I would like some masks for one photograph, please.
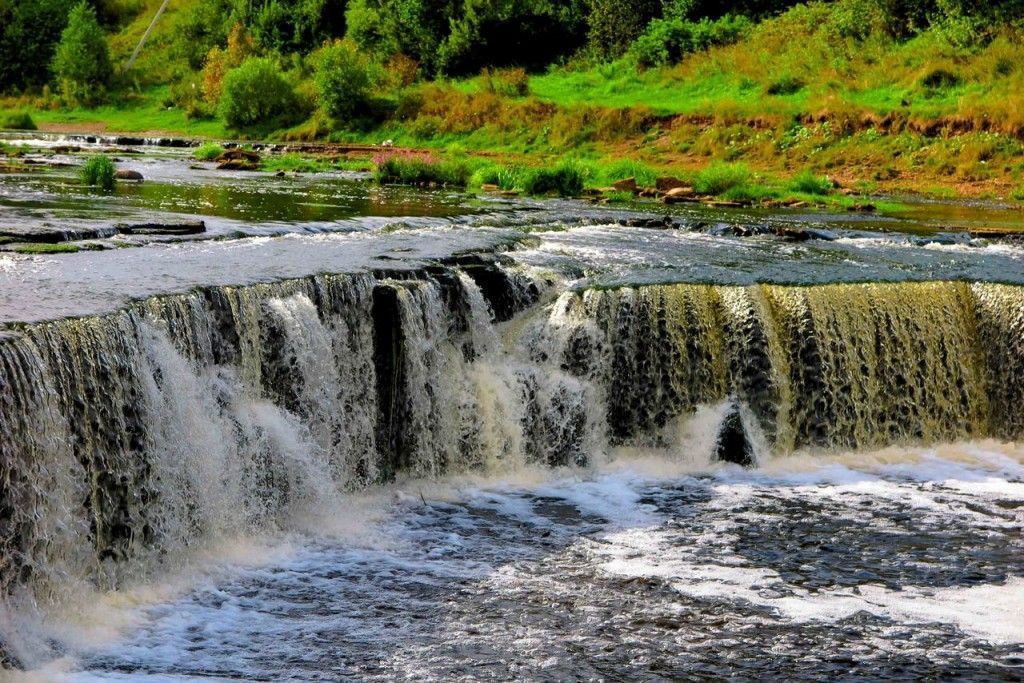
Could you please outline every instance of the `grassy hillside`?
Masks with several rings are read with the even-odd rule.
[[[584,58],[528,76],[513,70],[496,70],[474,78],[427,80],[405,77],[391,61],[382,65],[372,93],[372,113],[348,122],[333,120],[318,107],[313,80],[315,57],[281,57],[285,75],[292,81],[306,120],[278,129],[232,130],[214,108],[198,119],[182,102],[202,83],[202,39],[183,45],[181,37],[209,29],[211,42],[224,27],[204,27],[196,0],[173,0],[133,70],[122,76],[114,102],[96,109],[69,108],[45,97],[31,96],[1,100],[4,110],[26,110],[41,127],[161,132],[201,137],[260,137],[370,142],[388,139],[413,147],[500,154],[511,161],[573,159],[607,165],[627,159],[661,170],[696,171],[715,161],[744,164],[754,171],[784,178],[806,171],[827,175],[859,190],[1024,198],[1024,45],[1021,33],[1010,25],[994,30],[984,41],[960,42],[945,29],[932,28],[902,39],[858,24],[853,2],[799,4],[781,15],[753,24],[737,42],[687,54],[676,63],[646,69],[633,52],[607,64]],[[114,63],[123,65],[161,0],[145,0],[109,40]]]

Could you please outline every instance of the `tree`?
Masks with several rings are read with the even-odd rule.
[[[319,102],[327,114],[336,119],[350,118],[364,108],[369,98],[374,79],[373,66],[368,58],[360,52],[351,41],[339,41],[324,47],[318,56],[314,81]]]
[[[93,105],[102,100],[112,74],[112,68],[106,39],[97,19],[95,10],[84,1],[72,9],[67,26],[62,33],[53,58],[52,69],[60,91],[70,101],[87,105]]]
[[[50,80],[50,65],[60,33],[66,25],[68,14],[75,0],[0,0],[0,92],[42,85]]]
[[[235,16],[246,26],[261,47],[283,53],[294,52],[307,53],[328,39],[342,36],[345,31],[345,0],[236,0]]]
[[[229,71],[224,80],[220,109],[227,124],[233,129],[240,130],[263,126],[275,126],[286,125],[294,120],[299,108],[294,91],[286,80],[275,62],[266,58],[250,58],[237,68]]]

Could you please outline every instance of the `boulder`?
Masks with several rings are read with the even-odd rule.
[[[234,170],[253,171],[259,169],[261,158],[258,153],[238,148],[234,148],[225,151],[214,160],[218,165],[218,170]]]
[[[740,465],[744,467],[751,467],[756,463],[754,449],[743,422],[739,407],[735,402],[729,404],[726,414],[719,427],[714,454],[716,460]]]
[[[119,180],[141,182],[145,179],[139,171],[124,169],[120,169],[116,171],[115,177]]]
[[[613,183],[614,190],[622,192],[636,192],[638,187],[635,177],[630,177]]]
[[[668,204],[688,202],[693,202],[697,201],[695,192],[692,187],[684,186],[678,186],[665,191],[663,201]]]
[[[666,193],[674,189],[688,187],[686,183],[678,178],[665,176],[667,177],[657,177],[655,185],[657,190]]]

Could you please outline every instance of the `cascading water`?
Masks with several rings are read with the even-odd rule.
[[[218,287],[148,300],[116,314],[26,326],[0,339],[0,590],[12,600],[53,604],[83,584],[112,588],[140,579],[197,543],[270,529],[289,529],[297,518],[326,509],[344,492],[398,477],[431,477],[450,472],[514,469],[528,463],[581,466],[621,447],[704,449],[709,458],[725,444],[765,455],[807,448],[864,448],[894,443],[1019,436],[1024,425],[1018,409],[1024,388],[1024,289],[1006,285],[946,283],[832,285],[811,287],[667,285],[563,293],[554,300],[493,265],[373,275],[331,275],[246,287]],[[3,635],[14,658],[28,656],[12,633]],[[696,414],[705,434],[679,423]]]

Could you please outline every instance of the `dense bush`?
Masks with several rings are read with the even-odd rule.
[[[97,187],[108,191],[114,188],[116,181],[116,169],[114,164],[109,157],[101,155],[91,157],[87,160],[80,170],[80,177],[83,183],[88,186]]]
[[[662,12],[662,0],[589,0],[589,12],[587,18],[589,47],[597,57],[608,59],[616,58],[625,53],[633,42],[641,36],[649,23],[660,16]]]
[[[345,0],[235,0],[235,17],[247,27],[261,47],[282,52],[308,52],[328,39],[345,35]]]
[[[5,113],[0,113],[0,129],[15,130],[36,130],[37,126],[29,114],[25,112],[9,112]]]
[[[293,90],[274,61],[267,58],[250,58],[237,68],[232,70],[226,75],[220,105],[220,111],[228,126],[235,129],[242,129],[275,125],[282,126],[292,122],[298,113],[298,102]]]
[[[72,10],[55,52],[52,65],[53,73],[62,94],[72,102],[90,105],[101,101],[113,73],[106,39],[98,23],[95,12],[87,3],[81,2]]]
[[[56,44],[67,21],[75,0],[0,0],[0,92],[40,85],[50,80],[50,67]]]
[[[688,53],[704,50],[714,46],[734,43],[741,39],[753,25],[752,21],[745,17],[734,15],[727,15],[715,20],[707,19],[692,21],[675,17],[653,20],[629,49],[639,64],[646,67],[675,63]]]
[[[482,87],[488,92],[507,97],[523,97],[529,94],[529,78],[525,70],[521,68],[503,69],[495,69],[485,68],[481,74]]]
[[[398,52],[414,59],[429,74],[446,73],[463,75],[478,72],[485,66],[520,66],[530,69],[538,69],[574,52],[584,43],[586,32],[584,0],[526,0],[496,3],[489,0],[350,0],[346,14],[348,34],[360,47],[383,60]]]
[[[318,101],[323,110],[330,116],[336,119],[350,118],[365,109],[370,97],[371,90],[377,77],[375,67],[365,55],[360,53],[352,41],[338,41],[323,48],[317,55],[314,79]]]

